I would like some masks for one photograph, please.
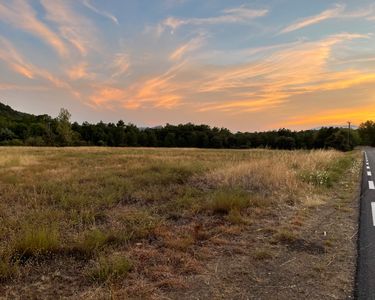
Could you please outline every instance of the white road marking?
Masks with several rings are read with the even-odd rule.
[[[367,182],[369,183],[369,189],[374,190],[375,188],[374,182],[372,181]]]
[[[375,226],[375,202],[371,202],[372,216],[373,222],[373,226]]]
[[[369,166],[365,167],[369,170],[370,170],[370,167]]]
[[[371,171],[368,171],[367,174],[368,176],[372,176],[372,175]]]

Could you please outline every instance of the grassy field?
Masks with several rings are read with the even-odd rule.
[[[10,298],[20,296],[43,298],[72,297],[88,299],[111,298],[187,299],[197,297],[205,298],[272,299],[268,291],[280,293],[275,299],[291,298],[295,295],[323,295],[325,287],[333,296],[350,296],[355,262],[356,204],[355,198],[361,165],[359,152],[341,153],[332,151],[210,150],[168,149],[69,148],[4,148],[0,149],[0,294]],[[334,220],[341,222],[341,230],[335,229]],[[339,272],[335,279],[330,278],[332,272]]]

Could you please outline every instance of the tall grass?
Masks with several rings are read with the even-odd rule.
[[[213,150],[183,149],[65,148],[6,148],[0,148],[0,230],[0,256],[10,258],[0,260],[0,281],[6,280],[22,272],[23,264],[31,258],[36,258],[40,261],[77,252],[75,258],[83,257],[86,263],[92,258],[95,262],[85,275],[81,269],[77,271],[100,283],[116,278],[125,277],[132,267],[137,270],[137,262],[125,252],[134,253],[145,245],[159,247],[169,247],[175,251],[187,251],[200,245],[200,239],[192,237],[191,229],[196,225],[214,219],[224,228],[228,225],[246,226],[252,222],[251,215],[268,211],[271,204],[286,207],[299,203],[309,208],[323,203],[320,194],[322,187],[329,188],[350,166],[359,157],[354,154],[331,151]],[[195,236],[205,235],[211,229],[202,225],[203,231]],[[269,257],[261,252],[258,259]],[[112,259],[112,254],[125,253],[118,255]]]

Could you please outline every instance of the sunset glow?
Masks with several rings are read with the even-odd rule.
[[[304,129],[327,125],[343,125],[350,121],[357,125],[368,119],[375,119],[375,4],[371,1],[291,1],[232,1],[162,0],[158,1],[138,0],[5,0],[0,2],[0,100],[18,110],[38,114],[49,114],[56,116],[61,106],[71,111],[73,121],[114,122],[120,119],[141,126],[152,126],[192,122],[244,131],[264,130],[281,128]]]

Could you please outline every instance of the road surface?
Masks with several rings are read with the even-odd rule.
[[[360,218],[359,231],[358,254],[357,283],[357,298],[361,300],[364,299],[375,299],[375,188],[374,184],[375,180],[375,148],[366,148],[364,152],[364,162],[362,178],[362,182],[360,204]]]

